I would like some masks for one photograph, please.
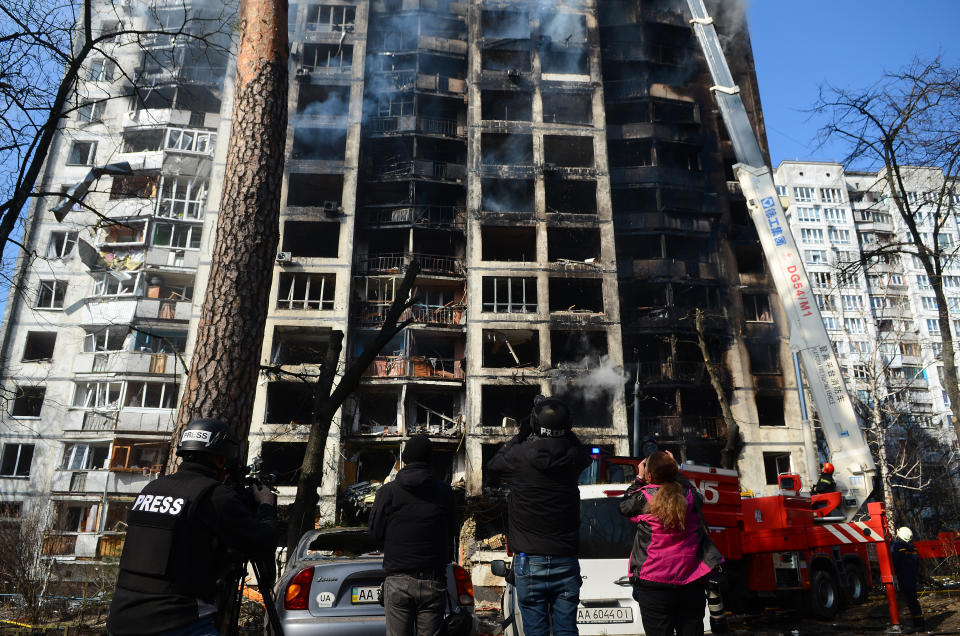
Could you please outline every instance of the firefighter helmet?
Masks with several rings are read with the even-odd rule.
[[[913,532],[907,526],[902,526],[896,531],[896,535],[899,540],[910,543],[913,537]]]
[[[825,462],[823,465],[823,469],[822,470],[823,474],[828,475],[829,475],[833,474],[834,470],[835,470],[833,464],[829,462]]]
[[[219,420],[208,418],[201,418],[192,421],[185,429],[178,443],[176,454],[181,457],[184,453],[201,453],[219,456],[229,459],[235,459],[239,449],[239,443],[226,424]]]

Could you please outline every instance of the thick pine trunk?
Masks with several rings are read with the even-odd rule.
[[[199,417],[212,417],[225,421],[241,441],[245,441],[249,432],[274,262],[279,235],[279,213],[287,119],[288,80],[287,3],[283,0],[243,0],[239,11],[241,39],[238,55],[234,104],[221,201],[209,275],[188,378],[179,409],[174,441],[190,421]]]

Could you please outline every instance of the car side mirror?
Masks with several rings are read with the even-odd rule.
[[[517,426],[517,420],[514,418],[504,416],[502,420],[502,427]]]
[[[491,572],[496,576],[501,577],[505,577],[507,573],[507,567],[505,561],[500,559],[490,561]]]

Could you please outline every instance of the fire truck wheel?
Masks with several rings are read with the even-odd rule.
[[[859,604],[865,602],[868,595],[868,589],[866,577],[862,564],[855,562],[847,562],[844,566],[845,571],[848,581],[848,586],[846,590],[846,598],[850,604]]]
[[[835,617],[839,610],[840,598],[840,590],[836,579],[831,572],[825,569],[817,569],[812,577],[810,590],[807,592],[810,611],[817,618],[823,620],[829,620]]]

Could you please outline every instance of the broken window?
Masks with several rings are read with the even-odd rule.
[[[629,187],[631,188],[617,188],[611,190],[611,202],[615,212],[620,214],[637,212],[642,213],[650,212],[658,210],[659,206],[657,198],[657,189],[648,187],[638,188]]]
[[[577,125],[591,125],[593,121],[593,111],[592,94],[567,91],[548,91],[544,90],[542,94],[542,111],[544,123],[568,124]]]
[[[544,145],[544,161],[548,165],[567,167],[594,167],[594,151],[593,138],[589,136],[555,135],[544,135],[543,141]]]
[[[158,151],[163,148],[163,142],[165,134],[165,129],[161,128],[157,129],[124,131],[123,138],[122,153],[130,153]]]
[[[148,332],[141,329],[134,332],[133,351],[144,353],[166,353],[171,354],[184,352],[186,347],[187,334],[185,331],[181,332],[160,331],[156,332]]]
[[[524,11],[497,9],[484,9],[481,13],[480,29],[483,38],[500,39],[527,39],[531,36],[530,21],[528,13]]]
[[[537,260],[536,227],[512,226],[482,226],[481,231],[482,253],[482,260],[497,261],[533,262]]]
[[[75,382],[73,407],[84,408],[119,409],[123,386],[123,382]]]
[[[608,140],[609,163],[611,168],[623,168],[653,166],[652,149],[652,141],[648,139],[628,139],[626,140]]]
[[[277,305],[278,309],[319,310],[328,310],[333,309],[334,305],[336,274],[305,274],[281,273],[279,279],[279,288]]]
[[[353,416],[355,430],[362,435],[390,433],[395,434],[400,434],[398,422],[399,394],[393,390],[382,390],[378,388],[362,387],[357,402],[357,410]]]
[[[596,428],[609,428],[612,424],[612,407],[614,386],[610,385],[595,386],[588,380],[582,380],[575,375],[568,375],[562,372],[555,375],[553,382],[553,394],[564,401],[570,407],[571,419],[577,426]]]
[[[26,338],[22,361],[33,361],[48,360],[53,357],[57,332],[29,331]]]
[[[759,425],[764,426],[785,426],[784,407],[784,399],[782,394],[771,394],[757,393],[755,400],[757,409]]]
[[[269,382],[267,388],[266,422],[278,424],[307,424],[313,421],[314,385],[302,382]]]
[[[528,418],[532,410],[534,398],[541,393],[540,385],[505,385],[483,384],[481,388],[481,425],[487,427],[501,427],[505,416],[518,421]],[[513,430],[504,431],[504,435],[513,434]]]
[[[288,220],[284,222],[283,233],[282,251],[289,252],[295,257],[313,257],[334,258],[338,257],[340,227],[339,223]]]
[[[304,460],[306,448],[306,442],[263,442],[260,454],[261,464],[260,469],[263,474],[271,474],[276,476],[276,484],[282,486],[295,486],[298,482],[300,470]]]
[[[527,73],[531,71],[531,57],[529,51],[504,48],[484,48],[481,55],[482,70],[506,72],[510,76],[520,77],[520,73]]]
[[[40,280],[36,301],[34,308],[39,309],[56,309],[63,308],[65,296],[67,288],[67,281],[55,280]]]
[[[102,226],[100,230],[100,242],[104,244],[130,244],[134,243],[141,244],[144,242],[147,224],[146,221],[132,221],[128,223],[111,223]]]
[[[666,235],[664,244],[666,257],[680,261],[709,262],[715,253],[711,246],[709,239],[702,237],[687,235],[680,236],[679,235]]]
[[[40,417],[45,394],[45,386],[17,386],[14,393],[11,411],[11,415],[15,417]]]
[[[547,212],[578,214],[597,214],[597,185],[595,181],[552,179],[544,179]]]
[[[735,248],[735,255],[737,263],[738,272],[742,274],[759,274],[764,272],[764,255],[759,245],[737,245]]]
[[[0,476],[11,477],[24,477],[29,476],[34,452],[34,444],[6,443],[3,447],[2,463],[0,463]]]
[[[289,365],[308,364],[322,364],[325,360],[329,345],[330,333],[327,329],[313,328],[287,327],[279,326],[274,328],[273,347],[271,355],[271,364]]]
[[[202,226],[198,224],[155,223],[152,244],[156,246],[170,247],[186,249],[200,249],[202,233]]]
[[[99,504],[94,502],[56,501],[54,505],[55,515],[53,529],[62,532],[97,532],[99,517]]]
[[[151,198],[156,195],[159,176],[155,175],[117,175],[113,177],[109,198],[112,200],[128,198]]]
[[[117,439],[114,445],[110,458],[109,469],[116,472],[133,472],[155,474],[161,471],[166,460],[169,444],[161,442],[142,442],[134,440]]]
[[[349,45],[327,44],[309,44],[303,44],[303,60],[302,67],[309,71],[331,68],[349,69],[352,65],[353,51],[353,46]]]
[[[537,309],[537,287],[535,278],[505,277],[484,276],[482,280],[482,311],[489,312],[518,313],[535,313]]]
[[[314,160],[343,161],[346,150],[346,130],[337,128],[299,127],[294,130],[293,146],[291,152],[291,159],[304,160]]]
[[[634,123],[646,123],[650,121],[650,106],[648,101],[644,100],[642,101],[634,101],[612,102],[608,101],[605,105],[606,122],[608,126],[629,124]]]
[[[779,346],[775,343],[766,343],[747,341],[746,346],[749,355],[751,370],[753,374],[780,374],[780,369]]]
[[[778,485],[778,476],[783,473],[791,472],[791,456],[789,452],[762,452],[766,484],[769,485]]]
[[[549,308],[551,312],[578,312],[603,313],[603,304],[602,281],[598,279],[574,278],[561,278],[551,277],[549,281]]]
[[[56,231],[50,233],[50,238],[47,249],[47,257],[57,259],[65,258],[72,252],[77,243],[78,237],[78,231],[66,232]]]
[[[341,204],[343,192],[343,175],[291,173],[288,180],[288,206],[306,206],[338,209]]]
[[[425,433],[429,435],[451,435],[458,432],[461,423],[460,404],[460,394],[451,392],[445,392],[429,393],[421,391],[412,396],[411,408],[407,411],[415,417],[406,427],[408,434]]]
[[[482,154],[481,161],[483,165],[533,165],[533,154],[532,135],[526,134],[481,133]]]
[[[745,321],[768,322],[772,322],[773,320],[769,302],[769,297],[767,294],[743,293],[742,296],[744,308]]]
[[[97,143],[92,141],[73,141],[67,158],[66,165],[92,165],[94,162]]]
[[[352,28],[355,22],[356,8],[352,6],[326,5],[308,5],[305,27],[307,31],[329,31],[342,32],[348,26]]]
[[[196,177],[177,177],[163,174],[160,185],[160,198],[157,210],[157,216],[176,219],[198,219],[202,218],[208,185],[207,180]]]
[[[77,443],[65,444],[62,461],[60,468],[66,470],[100,470],[107,467],[111,444],[107,442],[101,443]]]
[[[87,75],[87,80],[96,82],[103,81],[113,81],[116,70],[116,65],[112,60],[102,59],[95,59],[90,62],[89,69]]]
[[[101,122],[103,118],[103,114],[105,109],[105,102],[102,100],[86,100],[82,102],[77,111],[77,116],[78,122],[84,123]]]
[[[606,331],[560,330],[551,330],[550,334],[551,352],[551,366],[556,367],[562,366],[581,368],[590,368],[597,367],[608,352]]]
[[[168,150],[204,154],[212,154],[216,140],[216,133],[203,130],[176,128],[168,128],[166,132],[166,141],[164,147]]]
[[[710,286],[676,283],[672,285],[673,297],[673,303],[676,308],[686,310],[700,308],[698,309],[709,310],[719,308],[719,291],[716,287]]]
[[[573,47],[559,46],[555,44],[550,44],[541,48],[540,52],[541,64],[541,70],[543,74],[589,75],[590,71],[589,57],[587,49]]]
[[[668,100],[658,99],[652,101],[652,117],[654,122],[658,122],[674,124],[699,124],[700,121],[698,105],[696,103],[676,100]]]
[[[528,91],[483,90],[481,97],[481,107],[482,119],[491,120],[532,121],[532,93]]]
[[[298,91],[296,113],[306,116],[342,116],[347,115],[350,95],[350,86],[344,85],[333,85],[313,84],[305,82],[300,82]]]
[[[618,258],[622,258],[642,260],[660,259],[664,257],[663,246],[663,238],[661,234],[640,234],[632,237],[632,240],[621,242],[617,245],[617,250]]]
[[[85,333],[83,340],[83,352],[118,351],[124,349],[124,342],[129,329],[125,327],[106,327],[101,329],[89,330]]]
[[[539,347],[539,332],[532,330],[492,330],[484,329],[483,334],[483,367],[494,368],[533,367],[539,365],[540,358]]]
[[[547,227],[547,239],[548,261],[553,262],[565,262],[569,261],[592,264],[599,261],[601,250],[600,230],[596,228],[575,228]]]
[[[177,407],[178,384],[174,382],[132,382],[127,382],[124,408],[163,409],[172,409]]]
[[[534,181],[521,179],[501,179],[490,178],[482,179],[481,186],[482,194],[481,207],[484,211],[495,212],[508,212],[528,214],[533,213],[535,208],[535,198]]]
[[[657,147],[657,164],[662,167],[680,170],[699,172],[702,170],[700,157],[700,150],[698,146],[676,143],[660,142]]]

